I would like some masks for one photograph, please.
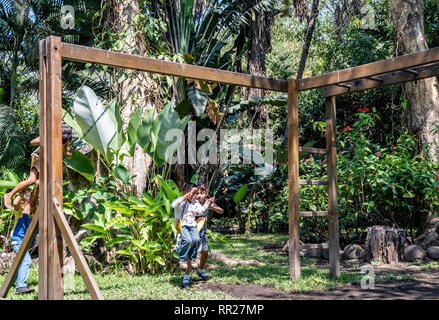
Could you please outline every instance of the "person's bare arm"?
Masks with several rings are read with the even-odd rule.
[[[34,139],[30,141],[30,145],[34,146],[38,146],[40,144],[39,140],[39,136]]]
[[[214,211],[220,214],[223,214],[224,210],[216,204],[214,203],[215,197],[214,199],[213,197],[208,200],[208,205],[210,206],[209,208]]]
[[[15,211],[19,211],[20,207],[20,203],[22,198],[22,195],[20,194],[18,194],[14,200],[14,209]]]
[[[33,208],[38,200],[39,194],[39,179],[38,179],[35,184],[35,186],[33,192],[32,191],[30,202]]]
[[[214,211],[220,214],[223,214],[224,210],[220,207],[214,203],[213,203],[210,208]]]
[[[197,191],[197,187],[196,189],[195,187],[191,189],[191,191],[184,195],[183,198],[183,199],[187,200],[185,199],[192,199]]]

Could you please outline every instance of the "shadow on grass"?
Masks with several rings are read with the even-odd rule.
[[[317,267],[315,265],[305,266],[301,267],[301,278],[296,281],[290,279],[289,270],[288,265],[273,265],[275,264],[258,267],[250,266],[241,266],[232,268],[226,266],[222,266],[212,271],[211,279],[220,283],[239,284],[252,284],[267,285],[276,289],[288,292],[304,292],[317,290],[332,289],[342,285],[358,281],[358,283],[363,275],[357,274],[341,273],[340,278],[336,279],[331,278],[329,270]]]

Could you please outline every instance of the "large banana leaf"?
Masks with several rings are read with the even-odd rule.
[[[74,129],[78,137],[82,137],[83,135],[82,129],[81,128],[78,124],[66,110],[62,109],[62,116],[63,122],[67,124],[69,126]]]
[[[118,124],[111,112],[107,112],[101,102],[92,89],[84,85],[79,91],[74,103],[73,107],[77,122],[85,136],[82,137],[85,141],[91,145],[96,149],[100,151],[107,163],[111,163],[111,157],[109,150],[112,140],[116,138],[116,146],[119,142]]]
[[[170,180],[164,181],[166,180],[160,180],[159,183],[162,194],[166,195],[166,198],[171,202],[176,198],[182,194],[180,192],[174,181]]]
[[[134,154],[134,149],[137,142],[137,135],[139,127],[141,123],[142,110],[140,107],[133,115],[130,120],[127,131],[128,141],[128,145],[129,153],[132,157]]]
[[[88,158],[80,152],[78,150],[72,149],[71,151],[73,156],[69,159],[65,158],[64,162],[67,166],[68,167],[76,171],[90,181],[93,181],[96,172]]]
[[[126,137],[123,131],[123,123],[122,119],[120,115],[120,109],[116,102],[116,99],[113,99],[109,104],[107,107],[107,112],[111,118],[114,124],[116,124],[116,133],[113,139],[112,139],[109,147],[116,151],[119,151],[126,140]]]
[[[141,124],[138,129],[137,136],[139,145],[152,157],[154,162],[160,167],[164,162],[170,159],[181,143],[183,131],[186,126],[190,116],[180,119],[179,115],[173,108],[173,104],[169,103],[154,120],[154,110],[150,110],[145,116]],[[178,130],[171,131],[171,130],[176,129]]]
[[[247,184],[243,184],[235,194],[233,198],[234,202],[237,204],[243,200],[247,194],[247,190],[248,186]]]
[[[199,117],[203,114],[204,114],[207,104],[209,100],[208,95],[210,95],[206,92],[198,89],[194,86],[189,86],[188,89],[187,94],[194,108],[196,116]]]
[[[156,144],[152,142],[152,132],[151,134],[153,124],[154,122],[155,110],[151,108],[146,114],[142,121],[141,125],[139,125],[137,133],[137,139],[138,143],[145,151],[149,149],[151,144],[155,145]]]
[[[159,127],[157,136],[158,142],[156,146],[156,150],[160,158],[166,161],[170,159],[181,143],[182,139],[183,131],[189,119],[189,115],[180,120],[178,113],[173,110],[172,105],[168,105],[170,106],[164,110],[166,112],[161,112],[154,123],[155,124],[157,123]]]

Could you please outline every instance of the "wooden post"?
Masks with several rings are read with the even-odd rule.
[[[39,206],[38,210],[39,220],[39,256],[38,260],[39,266],[39,277],[38,281],[39,291],[39,299],[47,299],[47,273],[45,272],[47,264],[47,238],[43,235],[47,235],[46,212],[47,214],[45,199],[47,191],[46,167],[45,160],[46,159],[45,152],[47,143],[45,130],[46,126],[46,114],[45,110],[46,104],[45,98],[46,94],[46,75],[47,71],[46,58],[46,40],[44,39],[39,41],[39,92],[40,108],[39,112],[40,122],[40,130],[39,134],[40,140],[40,152],[39,150],[40,162],[39,179],[40,183],[39,188]]]
[[[55,220],[61,231],[70,251],[79,270],[83,278],[87,288],[90,294],[92,299],[97,300],[103,300],[104,298],[97,284],[79,247],[70,228],[66,219],[61,209],[61,207],[57,199],[53,197],[53,202],[55,206],[54,216]]]
[[[289,79],[288,82],[288,176],[289,198],[288,206],[289,228],[289,253],[290,275],[291,279],[298,280],[300,277],[300,263],[299,222],[299,148],[298,125],[298,81],[295,79]]]
[[[59,300],[63,298],[62,276],[61,272],[62,260],[62,238],[59,230],[55,223],[53,213],[55,209],[52,198],[57,198],[58,202],[62,204],[62,132],[61,128],[62,110],[61,85],[61,38],[50,35],[45,41],[45,48],[41,47],[42,42],[40,42],[40,66],[41,73],[40,80],[40,183],[40,204],[39,229],[40,233],[39,264],[39,299]]]
[[[337,183],[336,134],[336,101],[335,97],[326,98],[326,128],[327,134],[326,138],[327,152],[328,188],[328,215],[329,237],[329,249],[330,271],[331,276],[337,278],[340,276],[339,238],[338,209]]]

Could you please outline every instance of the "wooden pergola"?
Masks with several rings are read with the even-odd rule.
[[[327,216],[329,229],[329,255],[331,276],[336,277],[340,276],[338,211],[337,204],[336,135],[336,96],[341,94],[392,85],[439,75],[439,47],[416,53],[299,80],[294,79],[284,80],[273,79],[185,64],[170,62],[65,43],[59,37],[51,36],[40,41],[40,193],[38,214],[34,217],[26,235],[0,291],[0,298],[5,298],[36,232],[39,227],[39,299],[63,299],[64,293],[62,279],[63,239],[65,240],[89,291],[92,299],[104,299],[75,240],[62,211],[62,141],[61,137],[62,107],[62,89],[61,64],[63,59],[87,63],[92,63],[153,73],[222,83],[288,93],[288,146],[289,226],[289,255],[290,275],[292,279],[300,279],[299,217]],[[327,128],[326,149],[300,147],[298,129],[298,92],[323,87],[323,94],[326,99],[326,120]],[[327,180],[299,180],[299,152],[326,154],[328,167]],[[311,211],[299,212],[299,185],[328,185],[328,211]]]

